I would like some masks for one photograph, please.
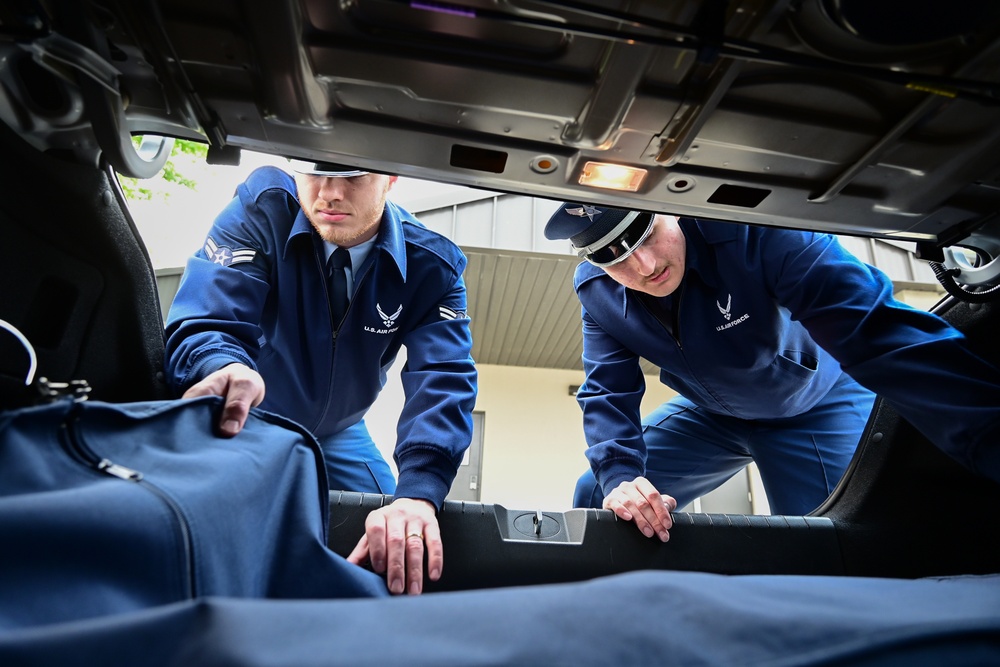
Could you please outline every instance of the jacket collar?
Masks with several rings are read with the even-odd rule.
[[[400,274],[401,278],[405,281],[407,264],[406,260],[405,241],[403,230],[403,220],[415,221],[412,215],[394,203],[387,201],[385,207],[373,251],[368,257],[375,255],[377,251],[384,251],[392,259]],[[301,238],[310,239],[309,244],[311,248],[315,230],[300,206],[283,250],[283,259],[287,260],[296,239]]]
[[[738,229],[735,223],[722,223],[715,221],[692,218],[680,218],[679,222],[686,239],[685,280],[693,273],[697,273],[701,281],[710,287],[717,288],[718,262],[715,246],[719,244],[735,240],[737,236]]]

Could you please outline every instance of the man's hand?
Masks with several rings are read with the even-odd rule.
[[[676,500],[669,496],[661,495],[653,485],[644,477],[639,477],[630,482],[623,482],[604,498],[603,508],[613,510],[618,517],[626,521],[633,520],[646,537],[652,537],[655,533],[663,543],[669,540],[668,530],[673,526],[670,512],[676,509]]]
[[[219,425],[220,433],[225,436],[235,436],[244,427],[250,408],[258,405],[263,401],[265,394],[265,385],[262,376],[254,370],[240,363],[232,363],[214,372],[189,388],[183,395],[184,399],[210,395],[217,395],[226,398]]]
[[[405,591],[413,595],[420,594],[423,589],[423,567],[425,550],[427,555],[427,568],[429,580],[435,581],[439,579],[443,565],[443,549],[435,507],[426,500],[399,498],[389,505],[368,514],[365,525],[366,532],[346,560],[361,566],[366,560],[370,560],[372,569],[378,573],[385,573],[389,590],[392,594],[400,594]]]

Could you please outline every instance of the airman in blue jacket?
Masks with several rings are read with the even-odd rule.
[[[962,334],[939,317],[895,301],[891,282],[884,274],[849,254],[832,235],[696,219],[575,203],[563,203],[548,221],[545,232],[549,239],[569,239],[584,261],[577,269],[573,283],[582,305],[585,380],[577,395],[582,408],[590,469],[577,484],[574,506],[609,508],[650,536],[668,539],[672,511],[718,486],[753,460],[757,463],[773,513],[798,515],[812,511],[831,493],[854,454],[877,392],[939,447],[970,468],[1000,479],[995,445],[1000,427],[1000,371],[970,351]],[[640,358],[660,367],[660,380],[679,394],[642,419],[639,413],[645,387]]]
[[[237,189],[235,197],[216,219],[202,248],[190,258],[167,320],[167,375],[172,386],[186,397],[213,394],[227,398],[219,429],[228,436],[240,432],[250,407],[255,405],[298,421],[314,433],[322,446],[331,489],[394,494],[394,502],[368,516],[365,535],[349,559],[360,564],[369,558],[375,571],[386,572],[390,592],[421,592],[425,550],[429,578],[438,579],[444,557],[436,517],[471,439],[477,384],[463,275],[466,257],[454,243],[429,229],[386,197],[397,177],[332,164],[294,161],[295,177],[276,167],[258,168]],[[407,359],[400,375],[406,398],[398,423],[394,455],[399,474],[398,483],[369,435],[363,418],[385,383],[386,373],[404,345]],[[350,258],[340,264],[339,285],[327,259],[346,254]]]

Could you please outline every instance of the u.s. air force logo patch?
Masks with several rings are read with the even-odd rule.
[[[391,315],[386,314],[378,303],[376,305],[376,309],[384,324],[388,328],[392,328],[403,309],[401,304]]]
[[[208,259],[214,263],[224,266],[252,261],[256,255],[256,251],[251,249],[232,249],[226,246],[219,246],[212,237],[208,237],[204,246],[204,251]]]
[[[750,318],[750,313],[745,313],[734,320],[732,312],[732,296],[730,292],[727,296],[725,307],[722,304],[720,299],[715,302],[720,313],[726,321],[726,323],[715,327],[717,331],[721,332],[741,324]]]
[[[396,332],[398,329],[396,322],[403,310],[402,304],[391,313],[388,313],[383,310],[380,303],[376,303],[376,311],[381,321],[382,327],[374,327],[366,325],[363,328],[366,332],[378,334],[390,334]]]

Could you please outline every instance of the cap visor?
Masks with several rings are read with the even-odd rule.
[[[352,177],[365,175],[371,172],[354,167],[325,162],[308,161],[292,159],[288,162],[290,162],[291,169],[297,173],[330,177]]]

